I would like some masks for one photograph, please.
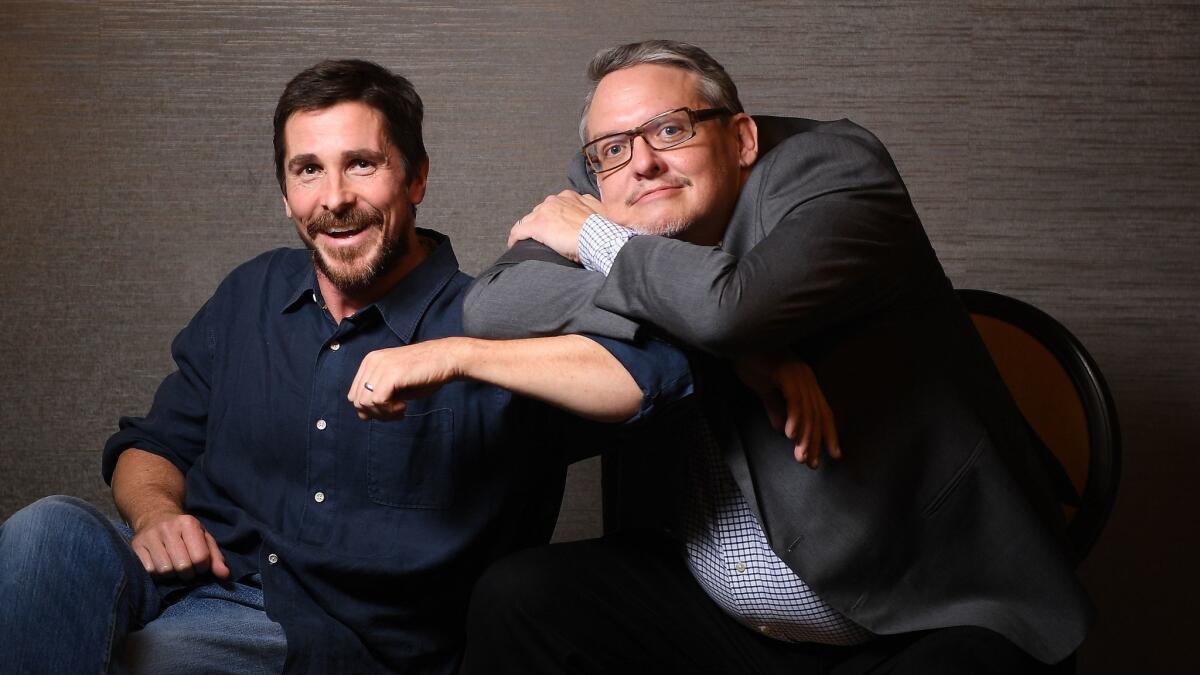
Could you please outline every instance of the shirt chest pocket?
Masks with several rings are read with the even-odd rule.
[[[458,471],[454,440],[453,412],[449,407],[406,416],[403,420],[391,422],[371,422],[369,433],[368,466],[368,496],[375,503],[398,508],[444,509],[452,506]]]

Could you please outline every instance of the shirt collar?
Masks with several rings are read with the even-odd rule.
[[[417,228],[417,233],[435,242],[436,246],[422,262],[401,280],[383,297],[368,307],[363,308],[360,313],[375,308],[393,333],[405,343],[411,343],[416,328],[427,309],[440,292],[459,270],[458,262],[450,241],[445,235],[432,230]],[[294,290],[286,296],[287,301],[280,310],[283,314],[308,302],[318,303],[318,288],[315,269],[310,263],[306,269],[295,275],[291,285]]]

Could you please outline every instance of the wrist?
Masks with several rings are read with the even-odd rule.
[[[183,510],[173,507],[167,507],[165,506],[145,511],[130,519],[129,524],[134,533],[139,533],[148,528],[158,523],[184,514]]]
[[[476,338],[459,336],[457,337],[446,338],[449,360],[448,369],[454,379],[478,379],[480,367],[486,357],[486,345],[488,341]]]

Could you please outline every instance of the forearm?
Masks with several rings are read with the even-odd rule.
[[[587,419],[604,422],[620,422],[637,414],[642,401],[642,392],[634,379],[616,358],[599,344],[583,336],[567,335],[554,337],[501,341],[458,338],[456,346],[461,374],[465,377],[495,385],[525,396],[537,399]]]
[[[165,516],[182,514],[185,491],[185,480],[183,474],[169,461],[155,454],[135,448],[129,448],[119,455],[112,477],[112,491],[115,504],[122,517],[137,533],[148,522]]]
[[[594,295],[604,281],[604,275],[583,269],[536,242],[523,240],[517,244],[491,268],[480,275],[468,292],[464,304],[464,326],[468,335],[496,339],[524,338],[571,333],[586,333],[627,341],[633,340],[639,327],[636,322],[596,307],[593,302]]]
[[[939,281],[943,277],[898,173],[881,143],[849,122],[823,125],[820,132],[794,134],[758,162],[743,187],[719,248],[656,237],[636,236],[623,245],[594,300],[595,306],[640,323],[653,325],[682,343],[722,357],[780,350],[895,305],[915,288]]]

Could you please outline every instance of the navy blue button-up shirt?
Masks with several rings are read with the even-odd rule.
[[[439,247],[384,298],[338,324],[323,308],[309,251],[279,248],[236,268],[176,338],[171,349],[178,368],[163,381],[145,418],[124,418],[104,449],[103,474],[109,482],[119,453],[132,446],[167,458],[186,475],[186,507],[218,541],[235,580],[261,571],[268,615],[284,627],[288,645],[288,670],[323,672],[451,672],[457,667],[470,586],[490,561],[517,548],[547,541],[562,497],[565,456],[587,454],[579,445],[620,432],[611,426],[589,424],[501,389],[471,381],[452,382],[428,398],[411,402],[403,421],[361,421],[345,396],[364,356],[371,351],[462,333],[461,304],[470,278],[459,271],[451,246],[444,236],[422,229]],[[644,394],[640,417],[692,391],[686,360],[678,351],[654,340],[634,346],[597,338],[631,372]]]

